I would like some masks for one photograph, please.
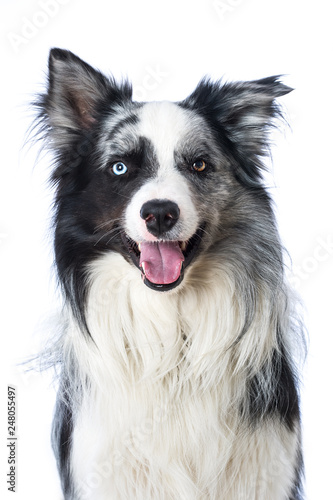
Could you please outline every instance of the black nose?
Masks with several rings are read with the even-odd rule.
[[[176,223],[178,221],[180,212],[177,204],[169,200],[163,200],[155,199],[143,204],[140,213],[141,218],[145,220],[147,229],[150,233],[157,237],[161,236],[172,228]]]

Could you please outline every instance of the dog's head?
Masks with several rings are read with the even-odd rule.
[[[133,101],[131,87],[127,82],[118,84],[111,78],[107,78],[67,50],[53,49],[49,56],[49,90],[38,101],[40,123],[56,156],[56,165],[52,180],[57,184],[56,241],[56,257],[59,271],[64,280],[82,271],[84,265],[101,252],[116,251],[140,269],[145,284],[154,290],[165,291],[178,286],[192,261],[210,250],[222,236],[227,238],[235,227],[247,226],[248,214],[240,200],[251,197],[252,209],[256,206],[255,197],[261,189],[261,158],[267,151],[267,130],[279,112],[274,99],[291,91],[276,76],[256,81],[224,84],[203,80],[188,98],[178,103],[162,102],[140,103]]]

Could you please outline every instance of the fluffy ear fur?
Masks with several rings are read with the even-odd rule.
[[[112,105],[131,99],[132,89],[127,82],[118,86],[112,78],[108,79],[103,74],[96,70],[69,51],[55,48],[50,51],[49,60],[49,73],[47,94],[41,96],[37,105],[40,109],[39,120],[42,124],[42,128],[47,134],[51,140],[52,147],[59,152],[70,149],[73,145],[83,134],[87,134],[96,121],[97,115],[107,108],[109,111]]]
[[[205,79],[201,81],[195,90],[182,104],[183,106],[196,109],[208,120],[218,135],[219,143],[225,143],[232,150],[235,161],[236,174],[242,181],[248,184],[257,184],[261,176],[261,170],[264,166],[260,158],[268,152],[268,140],[267,133],[269,128],[274,125],[274,118],[283,116],[275,99],[290,92],[291,88],[281,83],[278,76],[273,76],[264,79],[247,82],[240,82],[223,84]],[[240,164],[242,169],[237,168]]]

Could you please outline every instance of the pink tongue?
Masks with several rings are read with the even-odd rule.
[[[175,282],[180,276],[182,264],[184,260],[184,256],[179,246],[178,242],[168,241],[170,242],[142,242],[141,247],[140,266],[144,265],[144,271],[145,275],[149,281],[155,284],[169,284]]]

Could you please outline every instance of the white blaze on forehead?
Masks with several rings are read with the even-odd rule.
[[[141,207],[146,202],[153,199],[167,199],[177,203],[180,210],[180,219],[168,235],[169,239],[186,241],[194,234],[198,227],[199,221],[189,183],[175,166],[175,152],[182,140],[191,131],[191,114],[173,103],[167,102],[159,102],[157,103],[148,103],[141,108],[139,116],[140,121],[137,127],[137,133],[150,141],[157,159],[158,167],[156,175],[144,184],[134,196],[126,211],[126,230],[132,239],[139,242],[144,240],[153,241],[157,239],[147,231],[145,223],[140,216]]]
[[[155,102],[147,103],[141,110],[140,115],[140,122],[138,126],[138,133],[151,141],[158,159],[160,170],[159,174],[165,173],[169,173],[169,168],[174,166],[174,152],[180,142],[191,130],[191,119],[193,119],[190,112],[171,102]]]

